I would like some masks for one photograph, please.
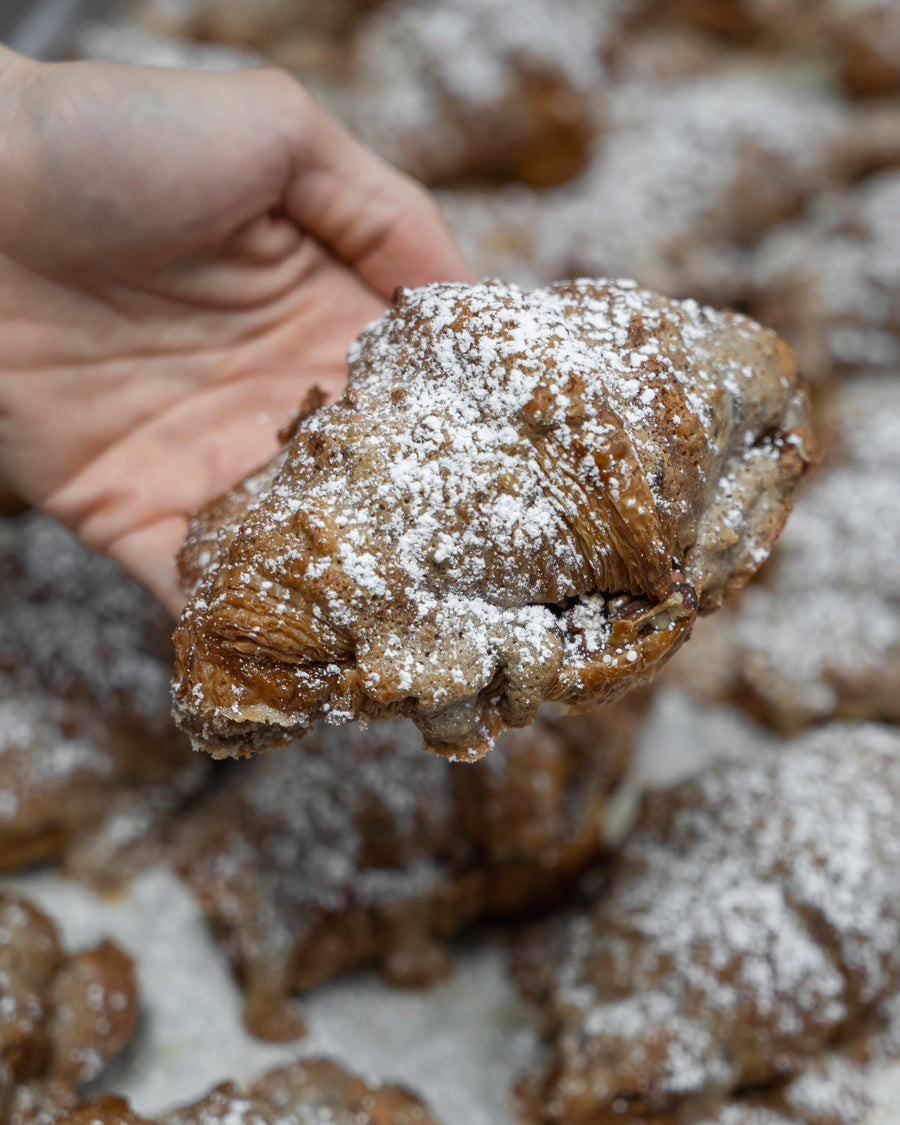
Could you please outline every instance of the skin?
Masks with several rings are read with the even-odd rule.
[[[173,564],[189,515],[266,460],[277,449],[277,434],[314,383],[334,397],[344,385],[346,348],[363,326],[384,312],[394,287],[440,280],[474,280],[425,190],[356,143],[292,78],[277,72],[201,73],[95,63],[36,64],[0,47],[0,98],[5,118],[0,137],[0,482],[68,525],[89,545],[119,560],[175,613],[183,603]]]

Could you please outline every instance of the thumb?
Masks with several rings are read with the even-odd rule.
[[[333,254],[357,272],[370,287],[387,300],[397,286],[414,286],[436,281],[475,281],[475,276],[462,257],[432,196],[414,180],[398,171],[360,144],[298,84],[292,83],[305,104],[288,133],[291,159],[291,175],[285,199],[289,217],[330,249]]]

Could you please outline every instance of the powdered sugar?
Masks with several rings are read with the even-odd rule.
[[[344,670],[349,656],[376,714],[414,698],[414,716],[433,745],[482,753],[499,722],[526,722],[544,697],[588,699],[593,665],[604,665],[594,682],[605,701],[633,670],[639,674],[683,641],[696,595],[677,585],[672,568],[682,566],[704,604],[714,605],[725,588],[759,565],[784,513],[784,493],[802,469],[803,409],[773,336],[740,316],[658,297],[629,282],[584,281],[528,292],[508,284],[440,285],[398,292],[391,314],[368,328],[350,350],[350,386],[342,401],[304,418],[268,494],[236,509],[247,534],[225,533],[224,548],[188,612],[179,644],[192,644],[190,629],[210,629],[243,645],[285,653],[298,686],[297,704],[267,703],[265,716],[297,729],[321,714],[365,713]],[[253,710],[257,686],[230,672],[210,693],[185,679],[176,682],[178,705],[216,714],[202,736],[209,741]],[[781,437],[782,428],[795,434],[794,450]],[[644,609],[624,603],[641,596],[649,599]],[[253,590],[249,612],[240,590]],[[268,544],[261,555],[250,542]]]
[[[565,1116],[566,1106],[606,1105],[617,1097],[637,1095],[653,1106],[791,1072],[862,1013],[895,990],[900,979],[900,916],[896,883],[900,849],[896,810],[900,792],[900,736],[888,727],[834,725],[777,749],[758,763],[722,765],[652,801],[639,828],[620,853],[612,893],[588,916],[570,924],[565,940],[568,952],[550,990],[556,1068],[543,1096],[552,1116]],[[811,1099],[801,1086],[795,1099]]]

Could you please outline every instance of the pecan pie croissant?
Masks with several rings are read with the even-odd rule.
[[[714,608],[758,568],[785,521],[791,492],[809,456],[805,401],[790,352],[772,332],[743,317],[653,295],[630,282],[580,280],[528,292],[500,282],[397,290],[390,313],[365,331],[350,351],[349,387],[340,400],[301,419],[279,464],[220,506],[226,521],[199,583],[176,633],[175,715],[196,742],[218,756],[239,755],[304,732],[313,721],[410,716],[432,750],[454,757],[478,758],[504,727],[526,725],[545,699],[578,705],[601,705],[644,680],[686,639],[697,612]]]
[[[13,1124],[46,1121],[75,1101],[79,1087],[90,1082],[129,1041],[137,1023],[137,984],[131,959],[110,941],[71,956],[64,951],[52,922],[26,900],[8,891],[0,891],[0,1120]]]
[[[519,981],[544,1010],[550,1057],[543,1077],[522,1087],[538,1120],[578,1125],[609,1120],[654,1120],[654,1113],[672,1113],[671,1122],[696,1120],[692,1113],[732,1090],[755,1087],[800,1073],[824,1048],[854,1039],[900,987],[900,731],[887,725],[831,723],[792,741],[774,743],[755,761],[723,764],[650,799],[636,830],[616,860],[609,892],[589,911],[562,924],[520,953]]]

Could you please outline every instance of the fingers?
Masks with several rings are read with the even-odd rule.
[[[180,614],[187,600],[179,581],[176,566],[176,555],[184,540],[187,529],[187,518],[172,516],[149,527],[139,529],[118,539],[107,547],[106,553],[122,565],[177,618]]]
[[[395,286],[414,286],[436,281],[472,281],[476,278],[462,257],[432,197],[422,187],[366,149],[296,84],[291,96],[302,104],[302,111],[295,114],[287,135],[291,161],[291,172],[285,206],[290,217],[326,245],[341,260],[354,269],[379,295],[389,300]]]

